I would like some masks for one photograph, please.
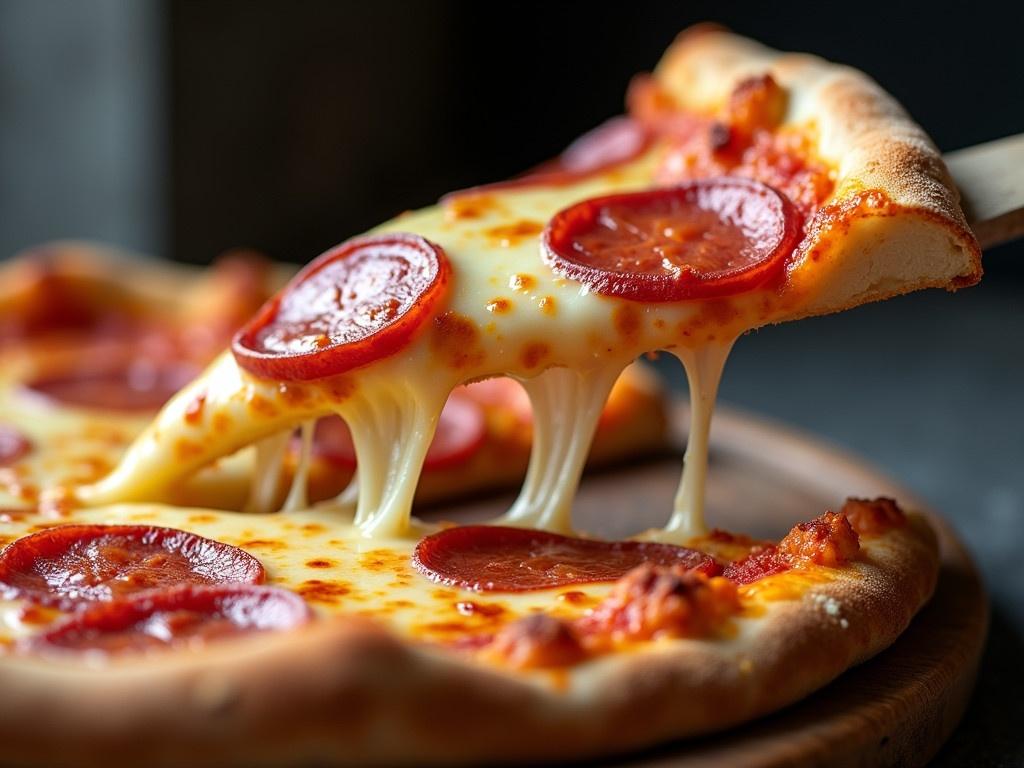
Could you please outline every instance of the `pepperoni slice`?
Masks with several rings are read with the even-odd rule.
[[[25,388],[50,400],[77,407],[128,412],[157,410],[201,371],[195,364],[178,361],[143,358],[110,365],[95,365],[86,360],[81,367],[71,371],[41,376],[24,384]]]
[[[627,116],[618,116],[610,119],[576,139],[556,158],[511,182],[528,183],[566,184],[612,168],[639,156],[650,143],[651,134],[642,123]]]
[[[32,444],[27,437],[18,430],[10,425],[0,424],[0,466],[12,464],[29,453],[32,449]]]
[[[478,451],[486,439],[486,424],[484,412],[478,402],[468,395],[461,388],[453,391],[441,412],[435,433],[424,462],[424,472],[448,469],[462,465]],[[314,435],[313,452],[328,461],[342,467],[351,468],[356,465],[356,457],[351,435],[347,425],[340,417],[332,416],[318,420]]]
[[[614,168],[639,156],[651,143],[652,133],[645,124],[628,116],[618,116],[610,119],[576,139],[558,156],[515,178],[456,191],[441,197],[442,204],[458,197],[481,194],[502,189],[541,186],[562,186]]]
[[[253,374],[279,380],[310,380],[342,373],[399,351],[422,324],[443,294],[451,270],[443,249],[424,238],[409,234],[389,234],[358,238],[331,249],[308,265],[234,336],[232,348],[239,365]]]
[[[516,592],[543,589],[579,583],[614,581],[640,564],[680,565],[714,576],[721,570],[710,556],[694,550],[666,544],[630,541],[609,542],[575,538],[531,529],[494,526],[465,526],[447,529],[420,540],[413,554],[414,567],[434,582],[481,591]]]
[[[500,408],[515,415],[519,421],[529,424],[532,420],[532,407],[530,399],[522,385],[515,380],[507,377],[495,377],[466,385],[465,391],[468,396],[477,402],[490,407]]]
[[[564,209],[552,218],[542,237],[544,259],[556,272],[578,281],[597,293],[644,301],[666,302],[731,295],[755,288],[783,275],[785,265],[799,239],[798,213],[788,199],[770,187],[751,180],[724,177],[665,188],[593,198]]]
[[[288,630],[311,620],[310,609],[298,595],[279,588],[247,585],[206,585],[183,584],[169,589],[143,593],[114,601],[93,605],[28,643],[29,650],[99,651],[110,655],[146,651],[185,645],[192,647],[208,642],[252,632]]]
[[[0,553],[0,593],[8,598],[24,598],[37,603],[72,610],[90,601],[106,601],[134,593],[178,584],[261,583],[266,575],[258,559],[239,548],[177,529],[134,525],[67,525],[50,528],[15,541]]]

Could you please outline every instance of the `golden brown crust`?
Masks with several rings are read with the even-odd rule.
[[[193,653],[175,653],[104,665],[13,657],[0,660],[0,738],[4,742],[3,763],[21,765],[266,765],[311,763],[337,765],[445,764],[503,760],[554,760],[623,751],[667,739],[723,729],[793,702],[891,644],[934,589],[939,562],[933,533],[921,517],[912,515],[910,524],[868,541],[856,563],[792,599],[765,603],[764,615],[737,620],[736,635],[705,640],[673,640],[603,657],[555,676],[513,677],[444,652],[404,643],[371,623],[356,618],[324,620],[293,634],[251,637]]]
[[[818,155],[835,169],[834,193],[808,227],[808,236],[799,249],[799,260],[791,274],[792,290],[804,300],[795,302],[792,314],[778,320],[836,311],[926,287],[958,288],[976,283],[981,277],[980,249],[961,211],[958,192],[937,148],[892,96],[861,72],[805,54],[782,54],[716,27],[702,26],[683,32],[656,69],[656,79],[682,109],[698,112],[719,111],[742,80],[768,73],[789,92],[784,125],[798,127],[815,135]]]

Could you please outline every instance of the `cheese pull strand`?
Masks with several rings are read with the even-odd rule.
[[[692,538],[707,533],[704,511],[711,422],[723,369],[735,339],[723,343],[702,345],[693,349],[679,349],[674,352],[683,364],[686,371],[690,394],[690,424],[681,479],[674,502],[674,511],[664,529],[654,532],[652,539],[668,543],[684,544]]]
[[[373,389],[345,403],[344,411],[338,412],[347,422],[351,431],[359,469],[359,481],[355,523],[365,537],[400,537],[409,533],[412,504],[424,460],[448,392],[432,398],[413,385],[404,386],[399,383],[392,387]]]
[[[305,509],[309,506],[308,493],[308,480],[310,464],[312,459],[312,446],[316,420],[308,420],[301,425],[299,453],[292,481],[291,487],[282,507],[282,511],[295,511]]]
[[[519,496],[508,512],[495,522],[501,524],[537,528],[564,534],[573,533],[571,513],[572,505],[597,424],[612,387],[624,366],[617,364],[581,371],[564,368],[551,368],[534,378],[522,382],[531,400],[533,411],[533,441],[526,479]]]
[[[278,434],[257,442],[255,446],[255,459],[250,488],[250,495],[244,509],[246,513],[266,514],[274,511],[286,453],[290,442],[291,432],[287,430]]]

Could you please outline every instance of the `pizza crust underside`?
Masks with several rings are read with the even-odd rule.
[[[7,658],[0,667],[0,737],[5,745],[3,765],[269,765],[292,764],[371,765],[546,761],[612,754],[680,737],[722,730],[792,703],[891,644],[933,593],[939,559],[934,535],[922,516],[912,515],[910,525],[865,542],[862,558],[831,581],[810,588],[801,598],[769,603],[764,616],[743,620],[735,638],[669,641],[642,646],[549,676],[523,677],[468,662],[453,654],[406,643],[376,624],[356,618],[323,619],[300,631],[230,641],[199,651],[151,656],[142,660],[90,665],[53,659]]]

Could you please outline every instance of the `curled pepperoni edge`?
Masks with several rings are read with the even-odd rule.
[[[642,122],[628,115],[619,115],[609,119],[572,141],[559,155],[520,175],[506,180],[483,184],[454,191],[443,196],[439,202],[443,205],[459,198],[486,194],[507,189],[521,189],[564,186],[614,169],[640,156],[652,145],[655,134]],[[607,149],[616,142],[627,151]]]
[[[746,178],[725,176],[691,181],[668,187],[658,187],[636,192],[615,194],[586,199],[555,213],[541,236],[542,258],[556,273],[581,283],[598,294],[639,301],[668,302],[721,297],[738,294],[784,278],[787,265],[801,237],[802,231],[798,212],[787,196],[772,187]],[[778,234],[776,241],[760,260],[748,266],[708,275],[686,270],[675,276],[637,272],[615,272],[576,259],[578,251],[573,245],[574,237],[594,219],[593,212],[606,205],[640,205],[665,196],[689,196],[723,186],[744,190],[776,204],[778,211]]]
[[[314,617],[311,609],[298,594],[284,589],[261,585],[233,583],[209,585],[183,584],[172,587],[143,591],[128,597],[90,605],[87,609],[71,615],[46,632],[23,641],[19,646],[22,651],[35,653],[56,651],[65,653],[86,652],[101,650],[87,646],[89,633],[101,635],[126,631],[136,624],[162,612],[183,611],[221,615],[241,630],[262,631],[282,631],[306,624]],[[69,644],[77,636],[85,635],[85,645]],[[166,646],[178,645],[173,639]]]
[[[179,529],[164,527],[137,525],[70,524],[51,527],[16,540],[0,551],[0,595],[5,599],[23,599],[33,603],[66,611],[80,610],[89,605],[111,601],[80,594],[71,595],[49,590],[11,584],[11,575],[18,573],[30,573],[38,558],[55,558],[68,551],[71,546],[80,541],[100,538],[109,535],[118,535],[136,539],[145,544],[162,543],[175,537],[182,537],[178,548],[169,551],[180,551],[185,546],[210,546],[227,553],[246,566],[243,572],[234,574],[226,582],[235,583],[262,584],[265,578],[265,571],[259,560],[241,548]],[[140,593],[153,590],[145,587]],[[46,574],[39,575],[46,582]]]
[[[307,265],[280,291],[273,297],[234,335],[231,345],[232,352],[239,366],[254,375],[277,381],[305,381],[321,379],[340,374],[394,354],[401,350],[427,318],[431,310],[444,295],[451,269],[443,248],[421,236],[408,233],[392,233],[354,238],[326,251]],[[433,274],[428,284],[422,289],[414,303],[401,315],[378,328],[368,336],[352,342],[332,343],[313,351],[289,354],[263,351],[257,348],[255,336],[264,328],[274,322],[282,303],[292,289],[317,272],[336,260],[346,258],[366,247],[384,247],[394,244],[415,248],[432,264]]]
[[[708,575],[717,575],[721,568],[710,555],[687,548],[663,543],[631,541],[607,541],[577,538],[534,529],[491,525],[468,525],[449,528],[425,537],[417,544],[412,557],[413,567],[428,579],[437,583],[469,589],[480,592],[520,592],[550,589],[574,584],[614,582],[638,564],[652,560],[664,564],[658,555],[668,559],[673,554],[683,556],[694,563],[686,566]],[[503,556],[509,559],[516,558],[516,546],[528,546],[541,540],[549,544],[574,547],[595,553],[595,560],[599,560],[601,551],[637,552],[649,555],[600,575],[588,575],[582,574],[530,584],[515,583],[515,578],[485,580],[460,574],[451,565],[452,558],[465,564],[464,548],[482,541],[501,548]]]

